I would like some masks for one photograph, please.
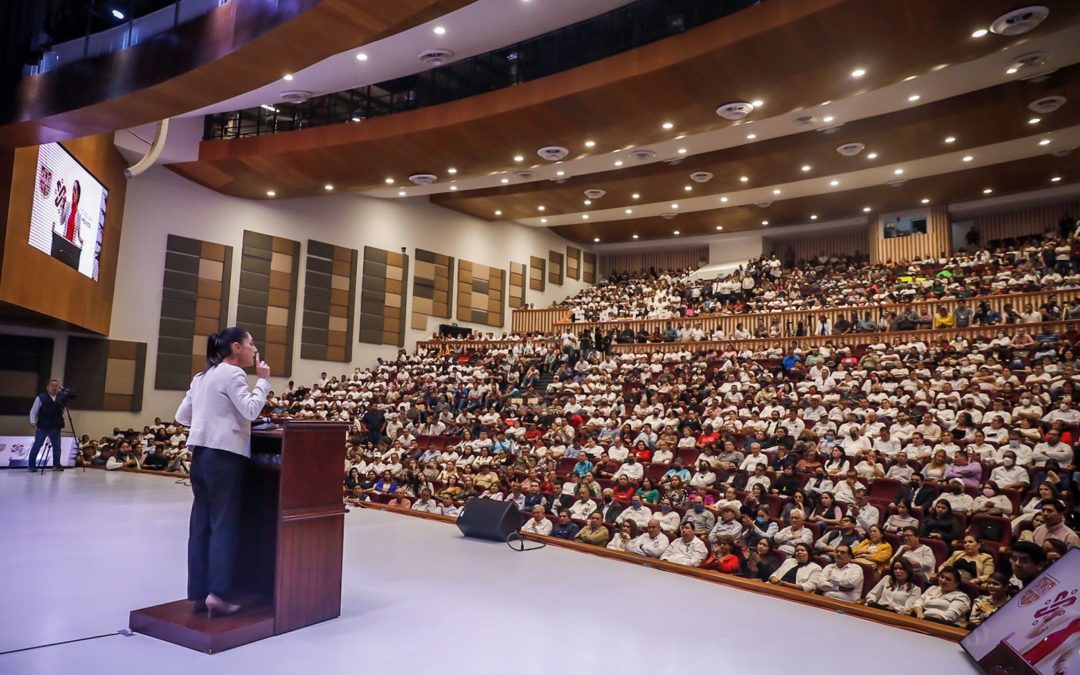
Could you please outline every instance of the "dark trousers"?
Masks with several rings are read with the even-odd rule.
[[[191,449],[193,455],[190,474],[194,497],[190,521],[188,552],[188,600],[203,601],[210,592],[227,601],[232,600],[235,593],[235,562],[244,474],[247,459],[241,455],[223,450],[196,446]]]
[[[61,429],[45,429],[38,427],[35,433],[35,438],[30,453],[28,461],[28,468],[33,471],[37,464],[38,455],[46,439],[48,439],[52,448],[54,468],[61,468]]]

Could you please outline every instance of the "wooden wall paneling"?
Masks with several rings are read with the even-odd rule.
[[[621,254],[601,255],[601,268],[603,277],[609,276],[613,273],[636,273],[654,269],[658,271],[665,270],[684,270],[688,268],[697,269],[708,262],[709,255],[708,246],[704,245],[686,249],[651,251],[647,250],[640,252]]]
[[[502,269],[483,265],[464,260],[458,260],[457,306],[457,319],[462,321],[500,328],[504,325],[504,320],[506,301],[506,272]]]
[[[32,397],[44,390],[51,373],[54,340],[50,338],[2,334],[0,338],[0,414],[9,415],[29,415]]]
[[[520,309],[512,311],[512,332],[521,335],[538,333],[547,335],[557,330],[557,324],[568,322],[570,317],[569,309],[558,307],[543,309]]]
[[[167,238],[155,371],[155,389],[183,391],[188,388],[192,376],[205,368],[207,337],[227,326],[233,247],[169,234]]]
[[[596,283],[597,273],[597,258],[596,254],[589,252],[584,252],[582,278],[585,283],[594,284]]]
[[[549,266],[548,275],[548,282],[555,285],[563,286],[564,272],[564,254],[556,251],[549,251],[548,262]]]
[[[973,230],[979,233],[981,246],[988,246],[992,241],[1044,234],[1048,232],[1057,232],[1058,225],[1063,216],[1080,217],[1080,200],[1062,204],[977,217],[973,219]],[[953,242],[957,246],[963,246],[966,242]]]
[[[146,344],[142,343],[73,336],[68,339],[63,385],[77,391],[77,397],[72,405],[73,409],[138,412],[142,409],[143,383],[145,370]]]
[[[422,249],[416,249],[415,253],[416,261],[413,276],[413,306],[411,327],[416,330],[427,330],[427,317],[449,319],[453,316],[454,270],[454,258]]]
[[[525,263],[510,262],[509,291],[509,305],[511,309],[520,309],[525,307],[526,291],[526,283],[527,267]]]
[[[536,256],[530,256],[529,279],[529,289],[535,291],[544,292],[546,285],[546,265],[547,261],[544,258]]]
[[[927,210],[927,233],[886,239],[884,233],[882,218],[873,218],[868,226],[870,261],[874,263],[884,263],[888,261],[908,261],[930,257],[948,256],[953,250],[950,218],[945,206],[936,205]]]
[[[244,230],[236,324],[249,331],[258,345],[261,358],[267,362],[278,376],[291,377],[299,270],[300,242],[246,230]]]
[[[361,288],[360,329],[359,341],[365,343],[404,346],[407,297],[406,281],[408,277],[409,259],[407,254],[365,246]]]
[[[813,260],[822,256],[829,257],[841,257],[854,256],[867,257],[869,253],[869,242],[868,233],[864,228],[855,231],[832,233],[827,233],[799,238],[769,240],[772,252],[784,260],[793,263]]]
[[[566,246],[566,276],[571,279],[576,280],[580,280],[581,266],[581,249],[571,246]]]
[[[352,353],[356,275],[358,255],[357,250],[308,239],[301,345],[301,358],[339,362],[350,362]]]

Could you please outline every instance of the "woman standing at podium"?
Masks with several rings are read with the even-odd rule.
[[[190,387],[175,416],[178,422],[190,427],[187,444],[193,455],[190,476],[194,497],[190,521],[188,552],[188,599],[194,603],[194,611],[225,615],[234,613],[241,608],[235,601],[235,548],[238,535],[241,498],[245,467],[250,456],[250,423],[258,417],[266,401],[269,388],[270,367],[260,359],[250,334],[242,328],[230,327],[207,338],[207,369],[193,377]],[[254,389],[249,389],[247,376],[243,369],[256,364],[258,379]]]

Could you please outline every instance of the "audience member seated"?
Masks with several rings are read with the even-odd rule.
[[[681,537],[674,539],[661,555],[659,559],[687,566],[698,567],[707,558],[708,551],[703,541],[697,537],[694,525],[689,522],[682,524]]]
[[[785,559],[777,570],[769,579],[769,583],[777,584],[809,593],[813,593],[817,588],[818,579],[822,569],[811,557],[810,546],[802,541],[794,545],[794,553],[789,557]]]
[[[899,557],[891,563],[891,572],[881,577],[877,584],[869,591],[863,601],[867,606],[879,608],[901,614],[910,613],[914,603],[918,599],[922,592],[919,586],[915,582],[911,563],[905,558]]]
[[[662,532],[659,520],[653,518],[647,525],[646,531],[638,536],[627,545],[626,551],[651,558],[659,558],[669,546],[669,541],[666,535]]]
[[[955,569],[946,567],[937,574],[937,584],[928,588],[912,603],[908,613],[916,617],[956,626],[964,626],[971,609],[971,601],[967,594],[959,589],[960,575]]]

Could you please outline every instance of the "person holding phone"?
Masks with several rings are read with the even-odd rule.
[[[230,327],[207,338],[207,369],[195,376],[175,416],[176,421],[190,428],[187,444],[193,455],[190,473],[194,499],[191,512],[188,549],[188,597],[196,612],[207,611],[210,616],[233,614],[242,608],[236,601],[235,561],[244,473],[250,454],[250,426],[263,409],[268,395],[270,368],[260,357],[251,335],[239,327]],[[257,382],[251,390],[244,368],[256,366]]]

